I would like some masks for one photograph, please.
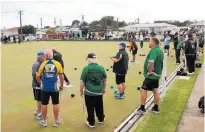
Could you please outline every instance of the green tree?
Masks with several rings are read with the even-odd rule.
[[[94,21],[90,23],[89,27],[89,31],[100,31],[101,29],[100,30],[101,26],[101,25],[99,21]]]
[[[119,26],[118,25],[119,23],[117,21],[113,21],[112,25],[111,26],[113,30],[118,30]]]
[[[121,21],[123,22],[119,22],[119,27],[124,27],[128,25],[125,21]]]
[[[104,16],[104,18],[103,16],[101,20],[106,23],[107,26],[111,26],[114,20],[114,16]]]
[[[44,28],[50,28],[50,26],[44,26]]]
[[[80,26],[81,27],[90,25],[89,24],[89,23],[85,21],[81,23]]]
[[[73,20],[71,27],[72,25],[72,27],[76,25],[79,25],[80,23],[80,21],[78,20]]]
[[[31,25],[24,25],[22,28],[22,34],[26,34],[26,35],[30,34],[34,34],[36,31],[35,27]],[[18,32],[20,35],[20,29],[19,27]]]
[[[56,33],[56,28],[49,28],[46,33],[48,34],[52,34]]]

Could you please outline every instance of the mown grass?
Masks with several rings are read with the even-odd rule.
[[[136,58],[137,62],[138,63],[129,65],[129,71],[126,80],[127,87],[126,92],[126,98],[123,100],[115,100],[113,90],[109,87],[111,84],[115,84],[115,77],[110,66],[113,64],[109,57],[115,55],[118,50],[118,42],[82,42],[84,41],[77,42],[73,41],[65,42],[58,41],[54,42],[49,41],[45,42],[32,42],[20,44],[14,44],[2,45],[2,72],[1,70],[2,78],[2,117],[2,132],[52,132],[56,131],[61,132],[87,132],[91,131],[104,132],[109,132],[131,113],[136,107],[140,105],[140,92],[136,90],[137,86],[142,85],[143,75],[138,73],[139,71],[143,72],[143,65],[146,56],[142,57],[138,54]],[[36,104],[33,99],[33,95],[31,85],[31,71],[32,65],[36,59],[36,53],[39,49],[52,47],[55,46],[62,53],[65,64],[65,72],[70,80],[74,87],[68,89],[64,89],[61,96],[60,113],[63,122],[61,126],[57,128],[52,128],[53,119],[52,106],[50,101],[48,112],[49,119],[48,120],[48,127],[44,129],[40,127],[39,123],[33,115]],[[89,52],[94,52],[98,57],[98,62],[110,71],[107,71],[108,80],[108,84],[104,98],[104,102],[106,121],[104,125],[100,125],[96,124],[96,128],[91,130],[85,124],[86,118],[82,110],[83,101],[79,94],[79,89],[80,75],[84,66],[87,65],[86,57]],[[169,75],[176,67],[174,57],[169,57],[167,72]],[[145,43],[143,49],[139,49],[139,51],[147,54],[150,49],[148,47],[148,43]],[[71,92],[75,94],[75,98],[70,97]],[[73,69],[77,67],[77,71]],[[131,54],[129,52],[130,57],[131,59]]]
[[[135,132],[175,132],[178,124],[180,120],[187,102],[198,75],[200,71],[200,69],[197,69],[194,76],[193,74],[190,79],[191,80],[184,80],[176,79],[173,83],[168,89],[165,97],[163,97],[163,101],[160,104],[160,114],[158,114],[148,113],[145,118],[139,125],[136,129]],[[202,60],[205,58],[201,57],[200,60]]]

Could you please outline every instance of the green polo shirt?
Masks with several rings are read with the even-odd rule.
[[[180,50],[182,46],[183,38],[178,38],[177,45],[176,49],[179,50]]]
[[[83,69],[80,80],[85,84],[84,94],[86,95],[93,96],[103,95],[104,83],[104,81],[107,77],[106,73],[103,67],[95,63],[92,63],[90,64]]]
[[[163,64],[163,60],[164,56],[163,52],[159,46],[156,46],[152,48],[148,54],[146,59],[144,63],[144,77],[146,78],[153,79],[157,80],[160,79],[161,73],[162,75]],[[148,63],[150,62],[154,62],[154,67],[153,71],[155,73],[151,75],[147,75],[148,73]]]

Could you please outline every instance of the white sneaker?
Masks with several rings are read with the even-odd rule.
[[[39,113],[36,115],[36,119],[41,120],[42,119],[42,115],[43,114]]]
[[[104,119],[101,123],[100,121],[97,123],[102,124],[103,124],[105,120],[105,117]]]
[[[187,74],[189,75],[193,75],[194,73],[193,72],[191,73],[188,72]]]
[[[69,86],[70,85],[64,84],[64,88],[68,88]]]
[[[38,111],[37,107],[34,112],[34,115],[37,115]]]
[[[61,124],[62,120],[63,119],[59,119],[52,125],[55,127],[59,126]]]
[[[40,120],[40,125],[44,127],[47,127],[47,122],[43,120]]]
[[[86,121],[86,125],[91,128],[92,128],[96,127],[93,125],[93,126],[88,123],[90,122]]]

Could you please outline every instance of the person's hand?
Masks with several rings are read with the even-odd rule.
[[[80,95],[83,99],[83,92],[80,92]]]
[[[147,75],[151,75],[155,73],[153,72],[148,72]]]
[[[63,86],[60,86],[59,89],[61,92],[63,90]]]
[[[103,94],[105,94],[105,89],[103,89]]]

